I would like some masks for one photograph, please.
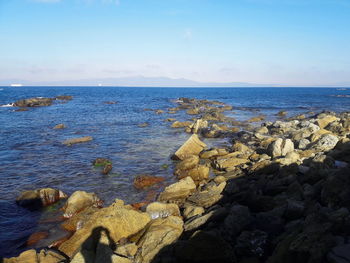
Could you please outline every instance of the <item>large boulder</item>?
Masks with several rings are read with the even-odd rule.
[[[88,239],[95,236],[101,236],[101,230],[107,233],[112,243],[117,243],[120,239],[129,237],[131,235],[135,234],[144,228],[150,221],[150,217],[147,213],[143,213],[127,207],[119,205],[121,206],[112,206],[105,208],[103,208],[91,215],[89,220],[79,229],[75,233],[70,239],[62,244],[58,249],[70,257],[71,257],[78,253],[81,247],[86,247],[88,245]]]
[[[196,187],[195,183],[191,177],[184,177],[186,178],[180,180],[179,182],[172,184],[165,188],[163,192],[161,193],[160,194],[158,199],[161,201],[165,201],[182,202],[191,194],[195,191]]]
[[[188,156],[193,155],[199,155],[199,154],[206,146],[206,144],[201,141],[196,134],[193,134],[175,153],[174,156],[175,159],[183,160],[187,158]]]
[[[64,217],[68,218],[88,207],[98,207],[102,205],[102,200],[98,198],[98,196],[94,193],[88,193],[84,191],[76,191],[69,197],[64,207]]]
[[[154,203],[150,203],[146,208],[146,211],[150,216],[153,219],[160,218],[164,218],[172,215],[175,216],[180,216],[180,213],[178,205],[176,204],[169,203],[153,202]]]
[[[339,119],[335,116],[331,115],[327,115],[319,119],[317,119],[317,123],[320,127],[321,129],[325,128],[329,124]]]
[[[286,156],[289,152],[293,152],[294,150],[294,145],[292,140],[288,139],[286,139],[278,138],[278,139],[271,143],[268,147],[268,151],[269,155],[273,158],[282,156]]]
[[[173,216],[170,216],[162,220],[161,218],[153,220],[147,227],[144,233],[140,239],[137,244],[139,248],[138,252],[135,258],[135,262],[139,262],[146,263],[152,262],[153,259],[158,253],[161,249],[175,242],[179,238],[183,231],[183,222],[181,218]]]
[[[35,98],[30,98],[16,101],[13,105],[13,106],[20,107],[35,107],[44,106],[48,106],[52,105],[52,103],[54,99],[52,98],[46,98],[39,97]]]
[[[67,198],[67,195],[61,191],[56,189],[48,188],[41,188],[43,189],[38,189],[34,190],[24,191],[16,198],[16,202],[18,205],[32,209],[36,209],[50,205],[55,203],[62,199]]]

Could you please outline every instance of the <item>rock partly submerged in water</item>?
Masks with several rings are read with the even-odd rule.
[[[138,189],[141,189],[149,187],[161,182],[165,180],[163,177],[147,175],[139,175],[137,176],[136,176],[133,182],[134,187]]]
[[[86,142],[94,140],[92,139],[94,138],[90,136],[86,136],[84,137],[74,138],[65,140],[62,144],[69,146],[72,146],[70,145]]]
[[[56,189],[50,188],[43,188],[41,189],[31,190],[22,192],[16,199],[16,203],[21,206],[32,209],[38,209],[55,203],[62,199],[67,198],[67,195],[61,191]]]
[[[49,106],[53,104],[54,98],[46,98],[39,97],[35,98],[31,98],[15,101],[17,102],[14,102],[13,106],[18,107],[34,107]]]
[[[88,193],[84,191],[76,191],[69,197],[64,207],[64,214],[63,216],[67,218],[71,217],[75,214],[80,212],[86,208],[89,207],[101,207],[103,202],[95,193]]]
[[[63,129],[67,127],[63,124],[58,124],[54,126],[53,129]]]

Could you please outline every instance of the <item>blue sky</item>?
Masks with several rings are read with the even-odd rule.
[[[174,78],[186,78],[198,81],[229,82],[275,83],[290,85],[312,85],[350,82],[350,0],[345,0],[0,0],[0,79],[21,79],[35,81],[62,80],[121,77],[139,75],[149,77],[162,76]]]

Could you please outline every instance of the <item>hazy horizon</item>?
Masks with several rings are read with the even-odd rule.
[[[247,85],[307,86],[350,86],[350,53],[347,46],[350,41],[350,3],[342,0],[283,0],[239,0],[235,1],[193,0],[140,0],[136,1],[126,0],[1,0],[0,5],[0,38],[2,45],[0,53],[0,84],[7,80],[41,83],[74,82],[80,80],[143,77],[147,80],[160,78],[179,79],[203,83],[248,83]]]

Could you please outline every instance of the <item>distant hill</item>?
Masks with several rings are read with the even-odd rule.
[[[291,85],[275,84],[247,83],[247,82],[200,82],[182,78],[154,77],[134,76],[129,77],[109,78],[80,79],[80,80],[51,81],[30,81],[15,79],[0,80],[0,86],[8,86],[14,83],[19,83],[25,86],[99,86],[97,85],[106,86],[116,86],[139,87],[286,87]],[[327,84],[317,85],[313,85],[316,87],[350,87],[350,82],[344,82],[342,83]]]

